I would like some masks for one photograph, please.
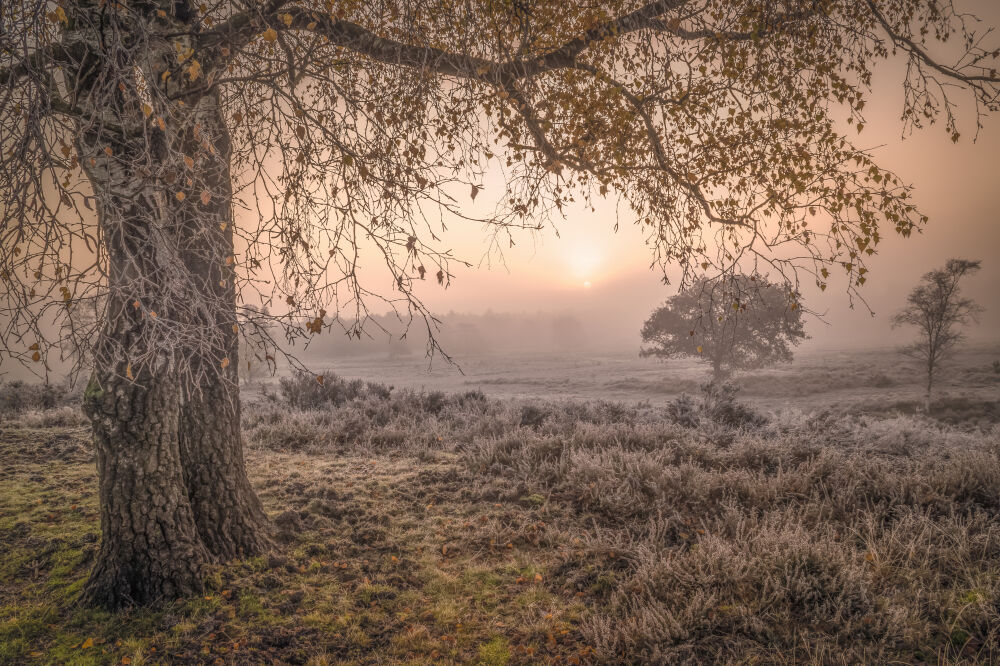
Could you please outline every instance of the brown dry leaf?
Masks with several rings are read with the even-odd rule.
[[[261,32],[261,36],[267,43],[272,43],[276,40],[277,36],[276,32],[273,28],[269,28],[262,33]]]
[[[179,201],[183,201],[186,197],[185,193],[182,191],[178,191],[175,195],[176,199]]]
[[[225,369],[229,366],[230,362],[228,358],[223,358],[220,363],[221,368]]]
[[[211,200],[211,193],[206,190],[203,190],[200,195],[200,200],[203,205],[208,205]],[[221,225],[224,231],[225,226],[225,222]]]

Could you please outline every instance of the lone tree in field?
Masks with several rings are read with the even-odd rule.
[[[959,283],[964,277],[981,269],[981,262],[961,259],[950,259],[943,268],[929,272],[923,276],[921,282],[912,290],[907,299],[907,305],[893,317],[893,326],[916,326],[919,332],[918,340],[900,349],[901,353],[922,363],[926,373],[925,411],[930,410],[934,377],[943,362],[964,338],[960,328],[972,322],[983,309],[973,301],[961,296]]]
[[[799,298],[784,284],[773,284],[760,276],[735,275],[717,281],[701,278],[694,281],[653,312],[644,324],[641,333],[643,344],[640,355],[666,358],[693,357],[711,365],[713,381],[721,380],[736,370],[757,369],[781,362],[789,362],[793,359],[792,348],[806,338]]]
[[[445,223],[475,214],[461,205],[480,194],[485,169],[503,167],[507,183],[491,211],[474,213],[492,229],[491,247],[501,247],[516,227],[538,228],[569,204],[614,192],[630,205],[636,222],[647,230],[658,266],[724,272],[765,262],[795,288],[803,276],[825,285],[829,267],[844,271],[849,291],[864,281],[864,263],[889,229],[906,236],[926,220],[912,205],[909,189],[843,134],[842,116],[860,132],[873,69],[894,54],[906,60],[904,123],[912,127],[940,119],[957,141],[953,95],[966,93],[980,114],[997,108],[997,52],[984,48],[978,26],[944,0],[610,0],[606,2],[369,0],[27,0],[0,4],[0,280],[4,286],[0,348],[5,357],[46,367],[72,305],[89,300],[100,308],[93,327],[72,331],[94,363],[84,405],[93,422],[100,484],[102,544],[84,597],[112,607],[201,590],[205,564],[260,552],[269,546],[266,520],[244,472],[237,374],[239,338],[250,327],[243,304],[269,307],[286,338],[309,337],[338,326],[358,336],[370,321],[367,304],[381,293],[405,321],[432,322],[414,288],[424,279],[447,286],[453,258],[436,235]]]

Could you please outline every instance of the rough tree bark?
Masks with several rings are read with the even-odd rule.
[[[203,95],[192,110],[190,131],[182,147],[185,154],[203,156],[196,166],[198,183],[209,196],[194,209],[184,208],[180,213],[185,231],[181,251],[188,273],[199,292],[215,305],[208,320],[200,325],[216,329],[217,337],[206,331],[203,339],[219,341],[207,348],[188,350],[192,376],[199,378],[197,385],[186,386],[181,411],[180,443],[188,492],[201,538],[212,554],[223,560],[259,553],[269,545],[265,515],[247,477],[243,455],[239,385],[239,341],[234,268],[229,259],[234,256],[231,173],[229,168],[230,140],[216,93]]]
[[[121,377],[123,368],[105,367],[96,369],[85,399],[85,409],[93,422],[99,475],[102,539],[97,562],[85,587],[85,601],[113,608],[196,593],[203,588],[204,567],[211,559],[198,534],[184,482],[178,443],[179,390],[170,365],[172,359],[165,359],[157,372],[142,372],[133,381]]]

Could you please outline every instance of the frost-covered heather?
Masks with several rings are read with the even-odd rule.
[[[249,446],[330,455],[346,450],[395,451],[422,456],[442,449],[459,453],[482,500],[525,497],[559,508],[541,541],[561,550],[564,563],[554,584],[583,593],[591,609],[582,624],[585,638],[606,661],[743,661],[843,663],[903,661],[996,663],[1000,649],[1000,428],[964,431],[927,419],[820,414],[762,417],[729,398],[709,408],[696,399],[683,404],[633,407],[601,402],[568,403],[496,401],[477,393],[453,394],[363,390],[345,396],[335,377],[326,380],[337,400],[316,400],[310,410],[291,410],[278,395],[243,412]]]

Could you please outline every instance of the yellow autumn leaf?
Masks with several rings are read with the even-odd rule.
[[[175,195],[175,196],[178,201],[182,201],[184,200],[186,196],[184,192],[182,191],[178,191]]]
[[[223,358],[220,363],[221,368],[224,369],[228,367],[230,363],[229,359],[227,358]]]
[[[153,109],[152,108],[147,102],[142,105],[142,109],[144,116],[148,118],[152,113]]]
[[[291,27],[293,20],[292,14],[287,13],[283,13],[280,17],[283,22],[287,27]]]
[[[699,354],[702,353],[703,349],[703,347],[699,345],[697,348],[697,351]]]
[[[88,638],[81,644],[80,649],[88,649],[93,647],[94,646],[94,642],[92,638]]]
[[[267,43],[272,43],[277,39],[277,32],[273,28],[269,28],[262,33],[261,32],[261,36]]]
[[[201,67],[200,63],[196,59],[192,59],[187,69],[188,76],[192,82],[196,80],[200,75],[201,71]]]

